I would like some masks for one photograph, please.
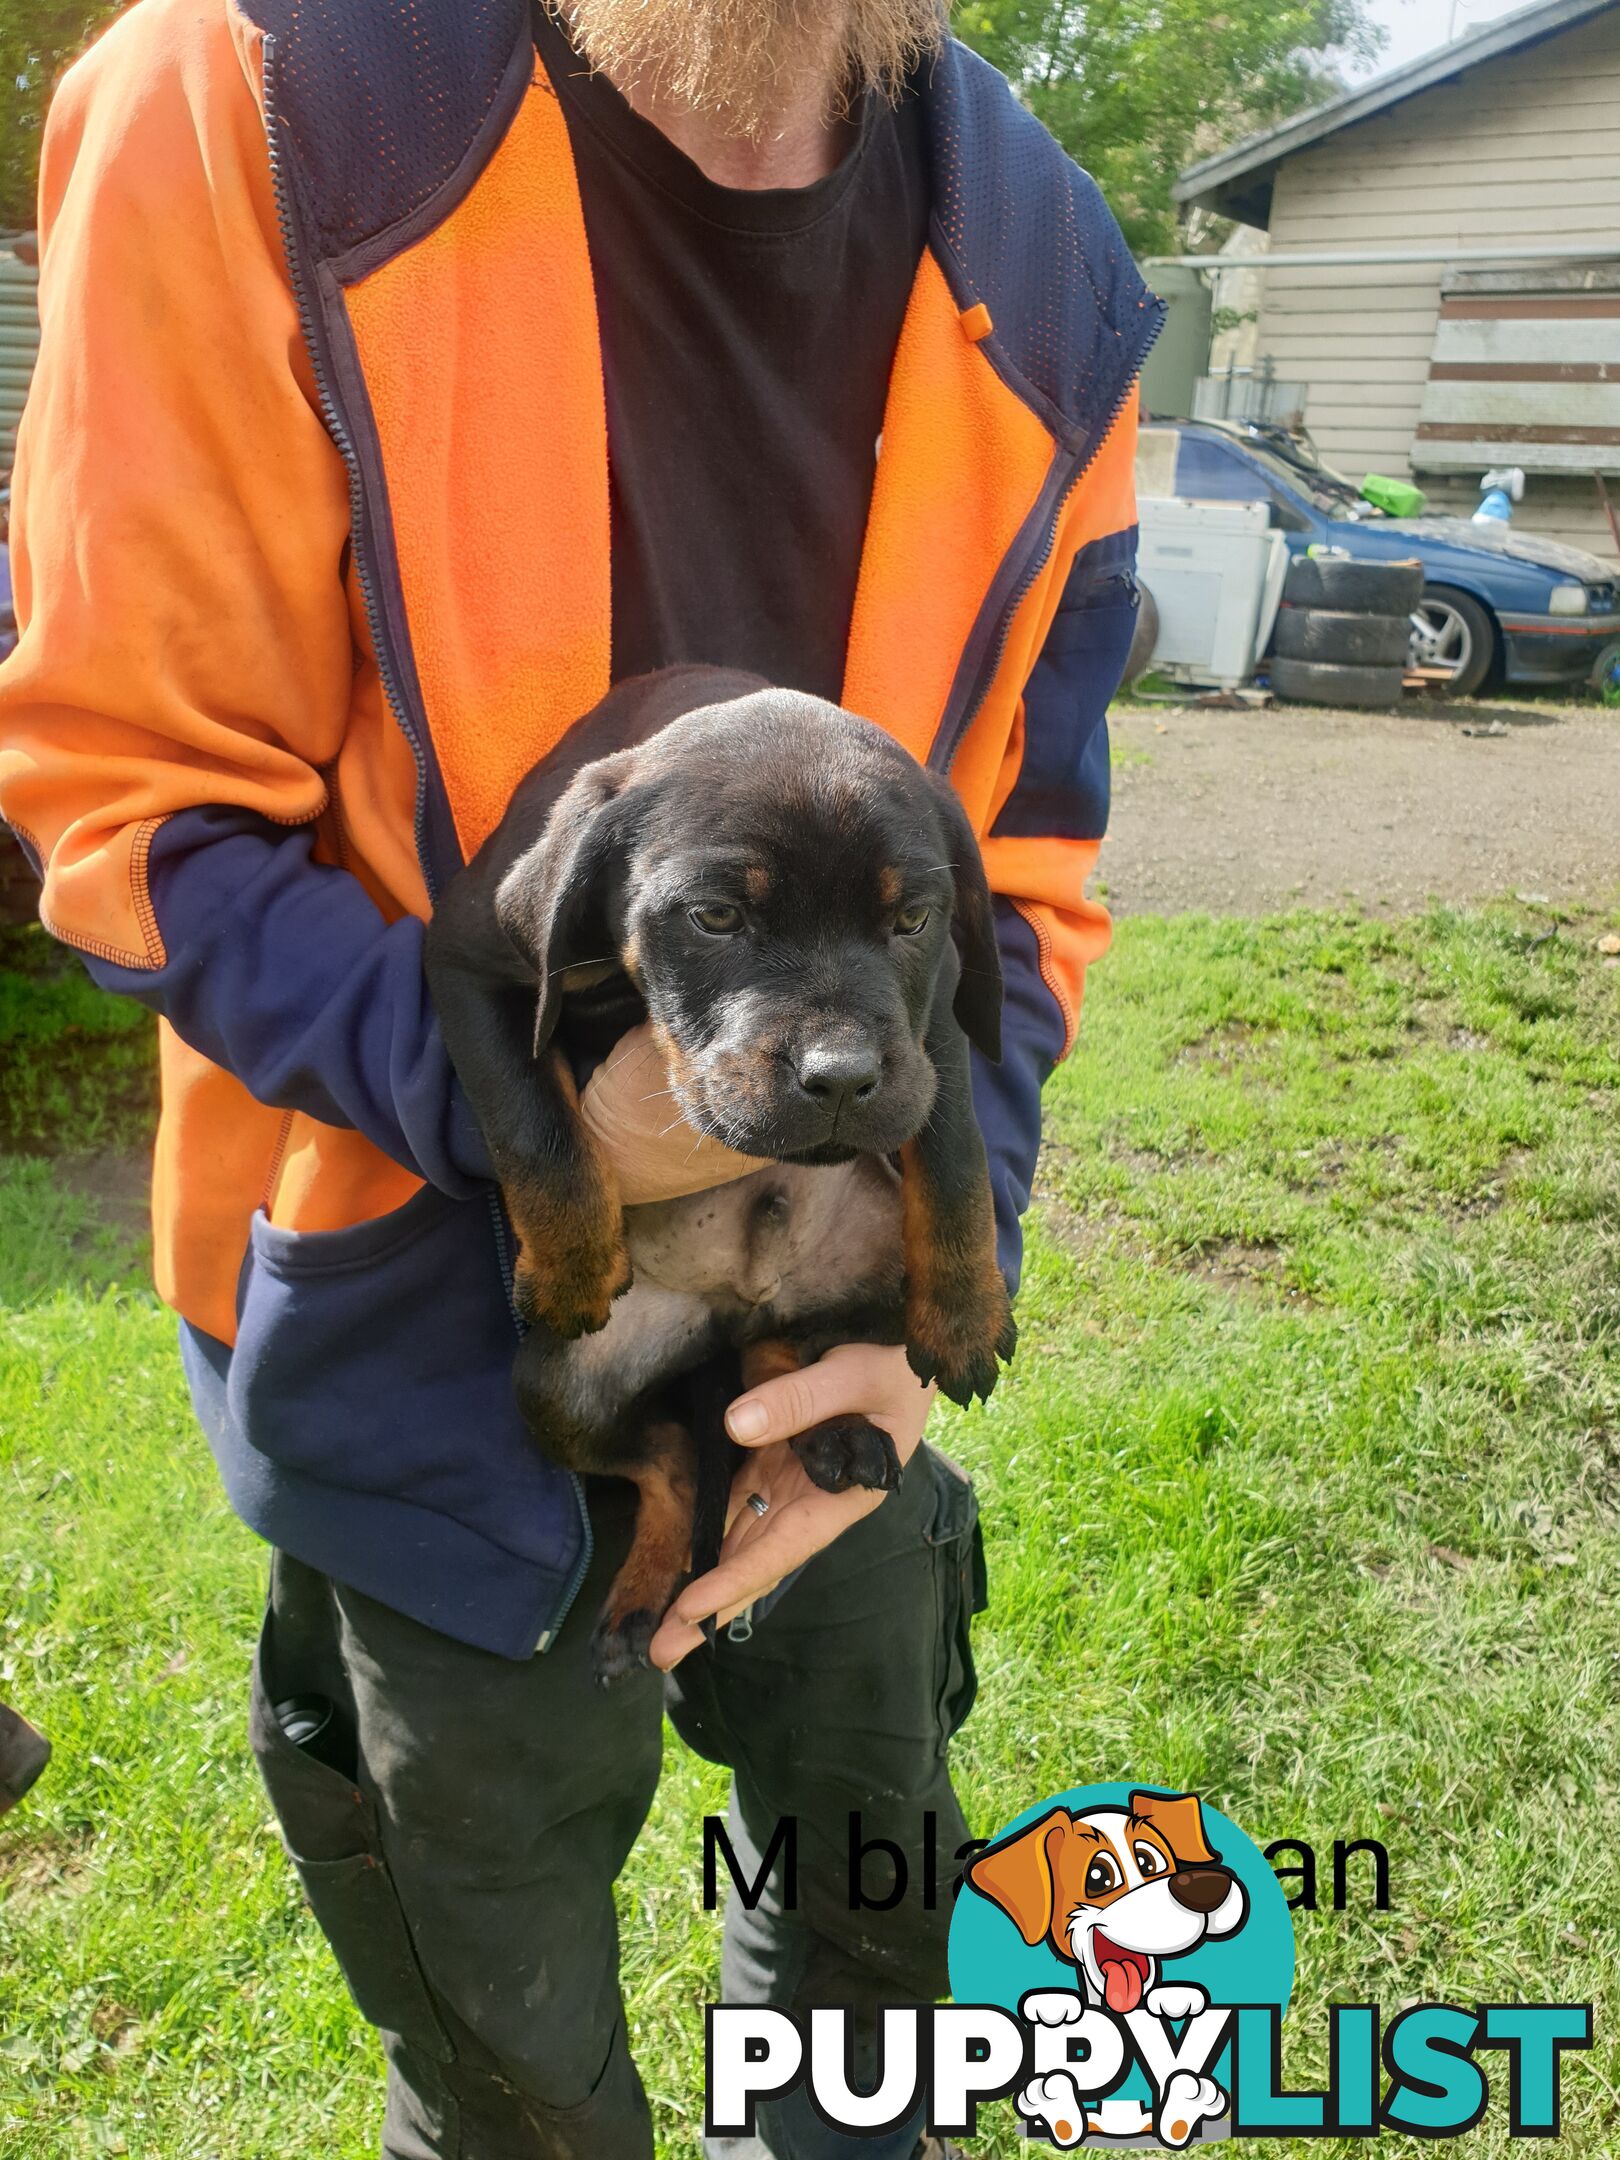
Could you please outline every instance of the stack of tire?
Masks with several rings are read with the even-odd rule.
[[[1421,563],[1389,563],[1305,554],[1290,563],[1272,643],[1269,672],[1272,690],[1279,700],[1344,707],[1386,707],[1401,699],[1412,637],[1412,614],[1423,594],[1424,577]]]

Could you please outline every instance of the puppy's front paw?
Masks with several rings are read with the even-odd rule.
[[[1041,1990],[1026,1994],[1020,2002],[1019,2013],[1025,2022],[1054,2028],[1079,2022],[1086,2012],[1085,1999],[1077,1992],[1065,1990]]]
[[[1178,2022],[1201,2013],[1209,2007],[1209,1996],[1200,1986],[1190,1983],[1163,1984],[1147,1992],[1144,2000],[1147,2011],[1158,2019]]]
[[[1011,1360],[1018,1339],[1005,1282],[993,1261],[968,1268],[938,1256],[908,1278],[906,1317],[907,1357],[912,1370],[922,1382],[935,1382],[949,1399],[965,1408],[977,1398],[988,1400],[999,1378],[999,1363]]]
[[[573,1340],[606,1327],[614,1300],[630,1286],[632,1274],[620,1209],[605,1196],[545,1195],[531,1187],[521,1193],[507,1192],[507,1204],[521,1244],[514,1279],[514,1301],[520,1317],[530,1324],[542,1323],[561,1339]]]
[[[830,1420],[795,1437],[790,1444],[812,1482],[824,1492],[840,1493],[855,1487],[888,1492],[898,1487],[903,1468],[891,1435],[864,1419],[853,1417]]]

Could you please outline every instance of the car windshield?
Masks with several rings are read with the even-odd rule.
[[[1295,491],[1307,494],[1319,510],[1330,518],[1364,520],[1382,515],[1350,481],[1322,464],[1312,449],[1280,430],[1241,429],[1233,431],[1246,453],[1272,477]]]

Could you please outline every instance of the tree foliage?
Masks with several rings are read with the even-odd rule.
[[[1335,58],[1371,57],[1383,39],[1358,0],[1158,0],[958,0],[956,32],[1005,72],[1066,149],[1097,178],[1135,249],[1170,251],[1177,239],[1178,219],[1169,191],[1177,172],[1200,157],[1327,95],[1336,87]]]
[[[39,143],[45,107],[59,74],[89,39],[119,8],[122,0],[0,0],[0,228],[14,231],[34,225]]]

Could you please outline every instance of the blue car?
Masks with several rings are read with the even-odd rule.
[[[1421,560],[1425,575],[1424,597],[1413,617],[1411,659],[1454,695],[1469,695],[1488,685],[1595,687],[1614,665],[1620,641],[1620,568],[1584,551],[1501,524],[1480,524],[1448,516],[1388,517],[1366,501],[1352,483],[1321,464],[1308,444],[1282,429],[1245,422],[1155,421],[1144,425],[1143,438],[1176,436],[1174,494],[1199,500],[1266,501],[1292,553],[1323,545],[1364,560]]]

